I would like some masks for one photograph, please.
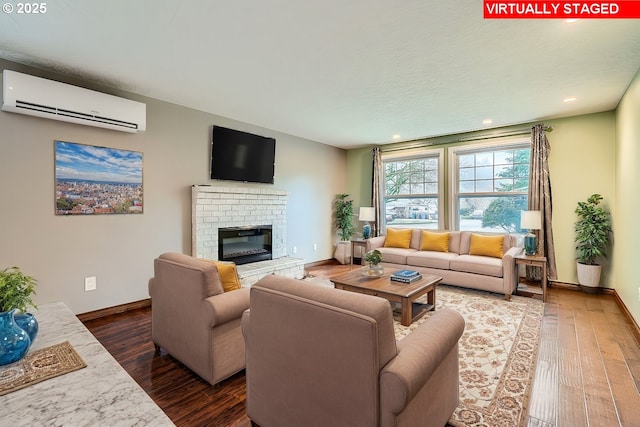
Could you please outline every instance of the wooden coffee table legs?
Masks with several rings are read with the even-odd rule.
[[[427,299],[427,303],[425,304],[415,302],[415,300],[426,294],[424,293],[415,294],[409,297],[401,297],[401,325],[406,326],[410,326],[413,321],[415,321],[421,317],[428,311],[435,309],[436,293],[436,286],[432,285],[426,289]]]

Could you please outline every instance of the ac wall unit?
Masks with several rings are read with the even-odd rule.
[[[9,70],[3,70],[3,99],[2,110],[62,121],[135,133],[146,131],[146,104],[71,85],[29,75]]]

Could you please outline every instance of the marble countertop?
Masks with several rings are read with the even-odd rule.
[[[9,426],[175,426],[164,413],[63,303],[42,304],[34,313],[39,323],[39,331],[30,351],[46,347],[66,341],[70,343],[87,365],[85,368],[37,383],[0,397],[0,425]]]

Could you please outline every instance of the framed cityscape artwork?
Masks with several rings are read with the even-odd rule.
[[[143,154],[138,152],[59,141],[55,141],[55,215],[135,214],[143,214]]]

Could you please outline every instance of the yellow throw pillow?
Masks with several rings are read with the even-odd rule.
[[[421,251],[429,251],[448,252],[449,247],[450,233],[446,232],[440,233],[423,230],[421,238]]]
[[[384,247],[402,248],[407,249],[410,247],[412,231],[412,229],[399,229],[387,228],[387,234],[385,240]]]
[[[230,262],[209,261],[216,265],[224,291],[226,292],[236,290],[242,288],[237,273],[235,264]]]
[[[478,255],[499,258],[503,258],[503,245],[504,237],[503,235],[495,236],[487,236],[471,233],[470,247],[469,251],[470,255]]]

